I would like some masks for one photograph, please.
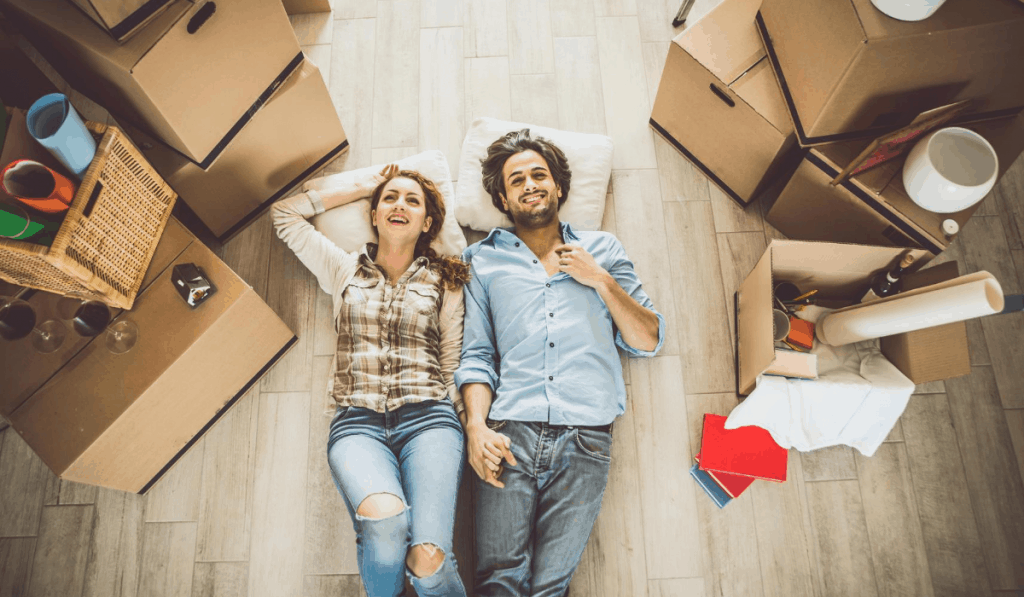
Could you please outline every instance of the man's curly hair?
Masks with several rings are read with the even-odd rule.
[[[500,197],[505,194],[505,183],[503,173],[504,165],[511,156],[529,150],[533,150],[544,158],[555,182],[561,189],[562,195],[559,199],[558,205],[559,209],[568,197],[572,173],[565,155],[557,146],[544,137],[531,137],[529,128],[513,131],[496,140],[488,147],[487,156],[481,161],[483,186],[490,195],[493,203],[498,210],[511,218],[510,213],[504,206]]]

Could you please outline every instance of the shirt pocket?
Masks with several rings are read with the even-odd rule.
[[[405,299],[407,308],[421,314],[432,314],[438,311],[439,293],[438,289],[434,284],[422,283],[417,282],[409,284]]]
[[[377,284],[377,280],[357,278],[353,278],[343,292],[342,301],[348,305],[357,305],[366,303]]]

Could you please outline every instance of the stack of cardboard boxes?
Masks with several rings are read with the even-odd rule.
[[[997,151],[1001,175],[1024,149],[1024,79],[1017,63],[1024,54],[1024,4],[1017,0],[949,0],[932,17],[918,22],[902,22],[884,15],[867,0],[726,0],[702,20],[678,36],[671,45],[651,119],[652,126],[697,165],[730,196],[745,205],[760,197],[771,204],[766,219],[790,238],[926,249],[933,257],[952,242],[941,230],[942,219],[952,219],[962,226],[978,207],[942,217],[916,206],[902,187],[900,159],[881,172],[869,171],[834,187],[829,182],[875,138],[908,124],[921,112],[963,100],[972,100],[971,108],[955,122],[982,134]]]
[[[80,6],[92,6],[97,14],[105,14],[100,7],[131,4],[116,0],[1,0],[0,7],[71,86],[107,109],[143,150],[147,158],[216,237],[224,240],[239,230],[267,206],[347,148],[346,136],[319,71],[302,54],[281,0],[172,1],[147,16],[145,23],[135,25],[121,43],[105,28]]]
[[[1024,78],[1018,61],[1024,54],[1024,3],[1017,0],[949,0],[930,18],[917,22],[902,22],[884,15],[868,0],[726,0],[674,39],[670,47],[651,118],[651,125],[729,195],[744,207],[759,198],[769,203],[766,220],[795,241],[774,241],[736,295],[738,392],[751,392],[756,376],[773,365],[772,289],[778,280],[794,281],[802,290],[818,289],[820,298],[841,302],[856,300],[863,292],[872,273],[893,266],[908,249],[915,253],[915,271],[953,242],[941,227],[944,219],[952,219],[962,226],[979,206],[951,214],[935,214],[916,205],[907,194],[900,175],[906,155],[833,186],[830,182],[877,138],[905,126],[923,112],[968,99],[970,107],[950,123],[972,129],[989,141],[997,153],[1001,176],[1024,149]],[[917,384],[970,372],[963,322],[884,339],[883,352]],[[957,274],[944,268],[940,273],[946,277]]]

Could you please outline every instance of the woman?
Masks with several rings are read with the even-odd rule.
[[[401,595],[405,573],[420,596],[466,595],[452,551],[454,512],[463,463],[462,401],[452,376],[460,358],[464,309],[462,287],[468,279],[468,266],[455,257],[438,257],[428,246],[438,236],[446,213],[443,198],[431,181],[414,171],[400,171],[392,164],[378,174],[331,193],[310,191],[274,204],[273,218],[277,233],[316,276],[321,287],[331,295],[338,343],[328,391],[338,404],[328,439],[328,459],[333,478],[348,507],[357,535],[357,561],[368,597]],[[367,243],[359,253],[345,253],[305,221],[314,214],[371,196],[371,223],[378,231],[379,243]]]

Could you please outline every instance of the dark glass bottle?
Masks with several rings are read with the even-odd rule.
[[[896,267],[889,271],[882,270],[873,276],[868,290],[861,300],[860,303],[866,303],[883,298],[894,295],[901,291],[902,285],[901,277],[905,270],[910,267],[914,260],[913,255],[907,253]]]

